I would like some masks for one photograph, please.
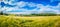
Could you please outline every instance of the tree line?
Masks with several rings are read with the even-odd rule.
[[[37,14],[33,13],[28,15],[22,14],[13,14],[11,15],[18,16],[60,16],[60,14],[50,13],[41,13]],[[0,15],[10,15],[12,14],[8,14],[6,13],[0,12]]]

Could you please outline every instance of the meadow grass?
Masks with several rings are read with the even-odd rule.
[[[60,27],[60,16],[36,16],[30,17],[26,17],[14,16],[2,16],[4,15],[0,16],[0,27]]]

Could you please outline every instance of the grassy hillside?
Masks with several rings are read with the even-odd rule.
[[[60,27],[60,16],[38,16],[30,17],[26,17],[14,16],[0,16],[0,27]]]

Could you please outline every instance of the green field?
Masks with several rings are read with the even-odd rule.
[[[38,16],[26,17],[14,16],[0,16],[0,27],[60,27],[60,16]]]

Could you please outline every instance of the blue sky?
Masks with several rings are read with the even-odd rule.
[[[60,0],[0,0],[0,11],[3,11],[7,13],[11,12],[9,13],[20,14],[25,14],[38,13],[49,12],[53,12],[59,14],[60,14]],[[6,9],[6,10],[5,11],[5,9]]]

